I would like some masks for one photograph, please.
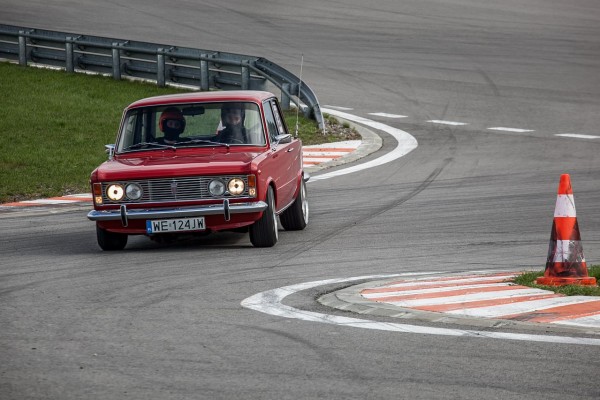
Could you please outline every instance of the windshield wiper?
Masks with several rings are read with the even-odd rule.
[[[154,147],[172,149],[176,149],[176,147],[171,145],[162,144],[153,142],[139,142],[141,143],[134,144],[124,149],[124,151],[133,150],[151,146]]]
[[[230,147],[230,145],[226,143],[217,142],[209,140],[197,139],[193,139],[188,141],[183,142],[179,142],[177,143],[181,145],[196,144],[206,144],[213,145],[224,146],[228,148]]]

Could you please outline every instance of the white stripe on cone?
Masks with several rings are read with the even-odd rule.
[[[582,263],[585,262],[581,241],[575,240],[556,240],[556,247],[553,256],[553,261],[551,261],[555,263],[570,262],[578,262]],[[577,255],[581,255],[581,259],[577,259]]]
[[[554,217],[576,217],[576,212],[574,198],[572,194],[568,195],[562,194],[558,194],[557,198],[555,210]]]

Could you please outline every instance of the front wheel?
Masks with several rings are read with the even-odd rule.
[[[291,231],[296,230],[303,230],[308,223],[309,217],[309,209],[306,191],[306,184],[304,180],[302,180],[299,193],[292,205],[283,212],[280,216],[281,223],[285,230]]]
[[[267,208],[263,212],[261,218],[251,225],[249,231],[251,243],[256,247],[272,247],[278,242],[278,226],[275,208],[274,196],[272,187],[269,187],[267,191],[267,196],[266,200],[267,204]]]
[[[121,250],[127,245],[128,236],[125,234],[110,232],[103,229],[96,225],[97,237],[97,241],[99,245],[102,250],[107,251]]]

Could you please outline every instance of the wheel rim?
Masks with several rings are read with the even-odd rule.
[[[309,207],[308,202],[306,196],[306,187],[304,182],[301,187],[302,211],[303,216],[305,224],[306,223],[308,223],[309,217]]]
[[[278,239],[278,220],[276,212],[274,203],[273,196],[271,196],[270,201],[271,204],[273,222],[274,236],[277,241]]]

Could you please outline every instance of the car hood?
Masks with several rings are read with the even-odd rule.
[[[247,174],[251,172],[253,161],[262,153],[256,152],[237,152],[202,154],[178,154],[174,152],[169,156],[166,151],[159,156],[146,154],[137,156],[130,154],[125,156],[121,155],[103,163],[96,171],[98,181],[117,180],[148,179],[165,177],[226,174]]]

